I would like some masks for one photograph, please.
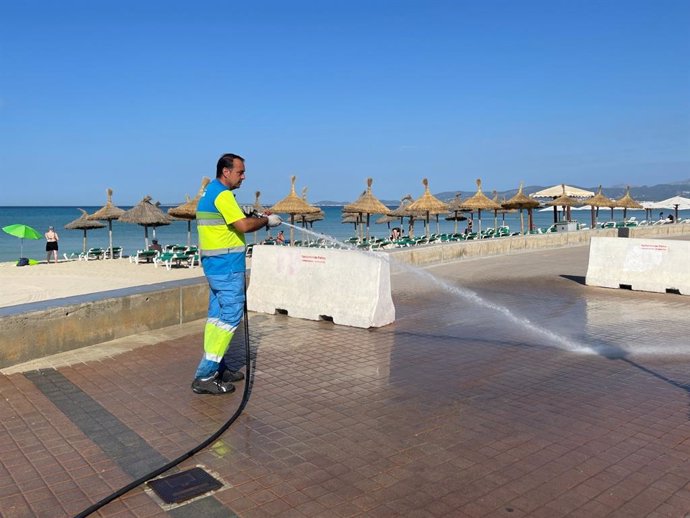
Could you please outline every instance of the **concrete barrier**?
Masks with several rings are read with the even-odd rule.
[[[586,277],[586,285],[665,293],[675,293],[690,296],[690,241],[631,238],[625,239],[606,237],[595,237],[591,239],[589,261]]]
[[[382,253],[360,253],[350,250],[272,246],[254,246],[252,255],[250,281],[247,296],[248,310],[266,313],[286,312],[289,316],[313,320],[331,320],[337,324],[363,328],[384,326],[395,321],[395,311],[391,294],[389,257]]]

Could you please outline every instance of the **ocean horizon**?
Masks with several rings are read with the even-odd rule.
[[[16,223],[29,225],[43,235],[51,225],[59,235],[59,257],[66,253],[82,251],[83,231],[64,229],[65,225],[81,216],[80,207],[91,214],[98,210],[102,205],[88,206],[0,206],[0,228]],[[20,256],[20,247],[23,251],[23,257],[39,260],[46,260],[45,240],[24,240],[21,248],[19,239],[0,231],[0,262],[16,261]],[[161,245],[176,244],[186,245],[190,241],[193,246],[197,244],[196,221],[191,221],[189,238],[187,221],[177,220],[168,225],[148,229],[149,244],[155,235]],[[320,206],[326,215],[324,220],[314,222],[311,230],[343,241],[355,235],[354,224],[341,224],[342,206]],[[113,245],[122,247],[126,256],[145,248],[144,226],[116,221],[112,221]],[[106,248],[108,244],[108,231],[107,222],[103,222],[106,227],[87,231],[87,246]],[[374,223],[381,216],[372,215],[370,225],[370,236],[387,237],[390,233],[390,227],[401,226],[399,222],[388,225]],[[509,226],[512,231],[520,231],[519,212],[497,215],[497,223]],[[534,211],[534,222],[537,227],[547,227],[553,223],[553,211]],[[573,210],[571,218],[589,226],[591,220],[590,210]],[[482,211],[482,228],[494,227],[494,211]],[[440,232],[452,232],[456,229],[454,221],[446,221],[441,214],[438,227]],[[269,234],[265,229],[247,235],[247,243],[264,240]],[[634,216],[640,221],[645,219],[645,210],[627,210],[628,218]],[[415,236],[424,235],[424,222],[418,220],[415,224]],[[600,209],[599,221],[610,221],[610,209]],[[623,220],[623,210],[615,209],[614,220]],[[436,221],[432,218],[429,231],[436,232]],[[653,217],[657,220],[659,211],[666,214],[672,211],[654,210]],[[458,231],[464,230],[466,222],[462,221],[457,224]],[[680,211],[681,217],[690,217],[690,210]],[[477,230],[477,213],[474,217],[474,229]],[[160,206],[165,213],[172,206]],[[311,237],[295,235],[295,240]],[[290,229],[285,228],[285,235],[289,237]],[[407,234],[407,218],[403,226]],[[525,210],[524,221],[527,226],[527,214]],[[120,206],[127,211],[131,206]]]

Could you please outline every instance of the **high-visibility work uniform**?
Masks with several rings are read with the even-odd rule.
[[[205,378],[224,368],[223,357],[242,318],[245,296],[245,241],[244,234],[234,228],[233,223],[245,217],[234,196],[233,192],[216,179],[209,183],[198,204],[196,215],[201,263],[210,288],[208,316],[204,332],[204,354],[196,372],[195,378]]]

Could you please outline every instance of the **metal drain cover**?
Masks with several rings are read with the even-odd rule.
[[[196,497],[213,490],[219,489],[223,484],[201,468],[196,467],[189,470],[147,482],[147,485],[167,504],[171,504],[180,503]]]

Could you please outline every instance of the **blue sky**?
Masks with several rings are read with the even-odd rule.
[[[690,2],[683,0],[639,0],[305,1],[119,1],[3,2],[0,26],[0,205],[101,205],[108,187],[114,188],[114,203],[129,206],[148,194],[167,204],[196,193],[203,175],[214,176],[216,159],[224,152],[237,152],[247,158],[247,178],[237,197],[251,202],[257,189],[265,205],[288,195],[291,175],[296,174],[298,191],[307,186],[309,201],[355,199],[373,176],[373,193],[384,200],[423,194],[422,179],[428,176],[432,192],[474,190],[474,179],[481,177],[486,191],[516,188],[518,184],[649,185],[690,179]]]

